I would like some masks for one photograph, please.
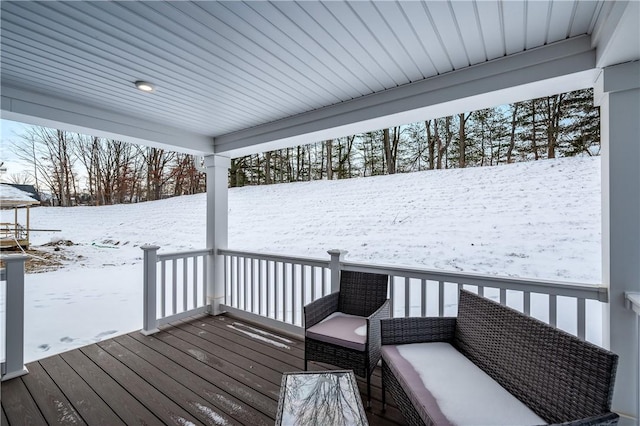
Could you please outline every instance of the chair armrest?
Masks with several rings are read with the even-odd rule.
[[[377,343],[378,346],[380,346],[380,321],[384,319],[388,319],[390,315],[390,301],[387,299],[378,309],[367,318],[367,341],[370,346]]]
[[[390,318],[390,300],[387,299],[378,309],[367,318],[367,350],[369,354],[369,371],[373,371],[381,356],[381,337],[380,326],[381,320]]]
[[[332,313],[337,311],[338,307],[339,292],[335,292],[318,299],[308,304],[304,308],[304,316],[305,322],[304,324],[305,330],[321,321]]]
[[[396,318],[386,319],[381,321],[381,341],[382,345],[393,345],[414,343],[433,342],[450,341],[454,338],[456,321],[456,317],[408,317],[406,318]]]
[[[619,415],[610,411],[609,413],[578,420],[556,424],[553,426],[584,426],[607,425],[616,425],[619,419]]]

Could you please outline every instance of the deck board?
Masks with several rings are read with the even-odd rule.
[[[44,424],[45,420],[36,403],[31,396],[26,386],[21,378],[17,378],[3,383],[1,391],[2,395],[2,406],[5,407],[9,424],[24,425],[39,425]]]
[[[112,425],[116,426],[125,424],[75,371],[59,356],[53,356],[40,361],[39,363],[64,394],[69,401],[77,411],[87,424],[99,424]]]
[[[47,358],[27,365],[30,374],[1,383],[2,425],[45,424],[115,425],[122,424],[185,424],[272,425],[275,419],[282,373],[302,370],[304,362],[304,341],[261,329],[258,325],[227,317],[202,316],[174,322],[152,336],[144,336],[138,331]],[[380,373],[376,370],[372,379],[373,408],[367,414],[370,424],[383,426],[405,424],[401,414],[391,400],[385,413],[381,411]],[[310,370],[324,370],[335,368],[327,365],[310,363]],[[358,387],[366,399],[366,381],[358,377]]]
[[[0,411],[0,424],[3,425],[9,424],[4,408],[1,408]]]
[[[257,425],[269,424],[274,415],[277,407],[273,407],[272,400],[265,411],[271,412],[269,416],[255,409],[266,404],[260,404],[260,398],[254,396],[250,389],[242,390],[253,397],[247,401],[252,403],[252,407],[243,407],[246,403],[230,393],[228,389],[239,388],[240,384],[220,375],[211,374],[211,369],[204,371],[202,375],[193,374],[194,365],[201,364],[196,360],[187,358],[184,362],[178,363],[148,348],[133,339],[127,340],[121,342],[141,355],[135,355],[125,347],[114,341],[110,341],[103,346],[109,346],[110,351],[139,374],[150,379],[157,388],[166,392],[170,390],[172,397],[177,398],[176,402],[185,407],[191,407],[196,416],[204,415],[208,418],[207,413],[216,412],[216,415],[233,417],[239,423],[248,423]]]
[[[23,381],[30,393],[36,404],[46,419],[56,419],[56,424],[65,424],[84,425],[85,423],[73,406],[40,364],[36,362],[30,365],[29,370],[31,372],[23,377]]]

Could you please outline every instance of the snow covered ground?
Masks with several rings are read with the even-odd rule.
[[[348,251],[347,259],[382,264],[398,264],[468,272],[590,283],[598,283],[601,277],[600,157],[559,159],[484,168],[456,169],[336,181],[307,182],[231,189],[229,195],[229,247],[234,249],[326,258],[328,249],[338,248]],[[71,240],[75,245],[57,247],[67,260],[59,271],[26,275],[25,337],[26,359],[30,361],[140,328],[142,323],[142,245],[147,243],[161,246],[161,252],[205,248],[205,194],[146,203],[100,207],[36,208],[31,211],[32,227],[60,229],[60,233],[41,232],[32,234],[32,244],[38,246],[58,240]],[[55,246],[38,247],[52,252]]]

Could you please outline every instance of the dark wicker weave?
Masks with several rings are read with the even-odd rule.
[[[437,341],[447,341],[452,344],[462,353],[501,385],[549,423],[575,425],[616,424],[619,416],[610,410],[618,356],[614,354],[512,309],[464,290],[460,292],[457,318],[404,318],[383,320],[381,326],[383,344],[398,344]],[[383,359],[383,391],[388,390],[401,409],[409,424],[431,424],[422,420]]]
[[[355,374],[367,379],[368,406],[370,402],[370,376],[380,358],[380,320],[389,317],[389,302],[387,298],[388,280],[388,275],[355,272],[351,271],[342,271],[340,279],[340,291],[321,298],[309,304],[304,307],[305,323],[305,329],[313,326],[334,312],[341,312],[347,314],[367,317],[367,338],[364,352],[317,340],[309,337],[305,337],[305,371],[309,360],[330,364],[341,368],[353,370]]]

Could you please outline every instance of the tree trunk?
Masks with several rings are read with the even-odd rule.
[[[391,141],[389,130],[387,127],[383,131],[383,144],[387,169],[388,174],[396,174],[397,151],[399,142],[399,127],[395,127],[393,141]]]
[[[534,159],[538,161],[539,157],[537,142],[537,131],[536,102],[534,98],[531,102],[532,102],[532,150],[534,154]]]
[[[270,184],[272,183],[271,172],[271,158],[272,156],[270,151],[269,151],[265,153],[265,167],[264,171],[265,175],[265,184]]]
[[[458,115],[459,119],[459,168],[466,168],[466,133],[465,131],[466,121],[470,115],[464,116],[466,114],[462,113]]]
[[[429,169],[432,170],[434,169],[435,161],[435,141],[431,134],[430,124],[431,126],[431,120],[427,120],[425,123],[426,134],[428,147],[428,155]]]
[[[327,180],[332,180],[333,178],[332,152],[332,145],[333,141],[334,140],[330,139],[326,141],[326,156],[327,154],[326,168]]]
[[[517,120],[517,114],[519,103],[515,103],[513,106],[512,117],[511,129],[510,140],[509,146],[507,150],[507,164],[512,163],[512,156],[513,150],[515,146],[515,135]]]

